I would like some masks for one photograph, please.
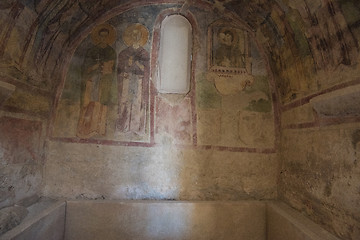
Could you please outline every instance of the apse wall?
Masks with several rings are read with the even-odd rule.
[[[359,239],[358,147],[359,135],[358,97],[359,73],[360,6],[358,0],[300,0],[292,1],[272,0],[250,1],[179,1],[171,0],[152,6],[157,1],[85,1],[57,0],[51,1],[5,0],[0,2],[0,207],[12,205],[25,198],[40,194],[43,166],[46,158],[45,184],[44,193],[48,196],[76,198],[177,199],[262,199],[276,198],[277,156],[281,161],[278,191],[279,198],[309,216],[332,232],[345,239]],[[189,94],[179,95],[159,94],[156,88],[160,25],[166,15],[180,12],[191,22],[193,31],[193,54],[191,88]],[[98,103],[86,104],[84,96],[90,96],[85,87],[108,92]],[[130,127],[129,102],[137,106],[137,131]],[[130,58],[141,45],[141,55],[136,55],[142,63],[136,70],[123,68],[137,62]],[[106,80],[101,88],[92,88],[90,78]],[[122,84],[130,79],[139,80],[127,89]],[[280,145],[274,144],[281,125]],[[240,58],[234,58],[230,52],[239,53]],[[93,29],[104,30],[96,34],[91,34]],[[281,120],[274,109],[281,109]],[[235,49],[229,38],[238,43]],[[265,55],[271,68],[266,67]],[[109,25],[97,27],[104,22]],[[257,48],[256,41],[263,47]],[[130,98],[136,95],[142,99]]]
[[[51,136],[47,146],[44,195],[52,197],[60,197],[94,199],[169,199],[202,200],[274,199],[277,195],[276,182],[277,177],[276,138],[276,116],[273,105],[274,90],[270,85],[271,77],[268,73],[266,62],[257,46],[252,34],[244,25],[197,7],[181,10],[179,5],[161,5],[136,7],[126,12],[122,12],[93,28],[90,34],[86,34],[71,58],[51,127]],[[164,94],[157,91],[158,58],[162,20],[170,14],[181,14],[191,23],[193,39],[190,91],[186,94]],[[94,98],[94,89],[99,95]]]

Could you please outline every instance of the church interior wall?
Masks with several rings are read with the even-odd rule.
[[[0,129],[0,209],[17,203],[27,205],[43,196],[55,198],[90,199],[217,200],[282,200],[342,239],[356,239],[360,237],[359,140],[359,112],[356,94],[359,84],[360,4],[355,0],[335,0],[297,1],[264,0],[245,3],[237,1],[159,1],[153,4],[146,1],[52,1],[7,0],[0,4]],[[167,15],[181,14],[191,23],[193,36],[190,90],[184,94],[158,93],[157,84],[161,22]]]

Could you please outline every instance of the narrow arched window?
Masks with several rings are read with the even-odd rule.
[[[158,78],[158,89],[160,93],[173,93],[186,94],[190,88],[191,64],[192,42],[192,29],[191,25],[187,19],[180,15],[170,15],[163,20],[161,26],[160,47],[160,51],[158,67],[159,67]]]

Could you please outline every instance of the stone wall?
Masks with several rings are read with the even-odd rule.
[[[323,116],[312,111],[312,105],[308,103],[285,111],[282,120],[283,126],[281,140],[281,160],[279,188],[279,198],[309,217],[343,239],[358,239],[360,235],[360,226],[359,222],[360,216],[360,194],[359,184],[360,180],[359,149],[359,122],[357,116]],[[347,109],[344,104],[343,109]]]

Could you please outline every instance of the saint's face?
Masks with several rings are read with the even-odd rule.
[[[136,29],[134,29],[131,34],[131,38],[133,42],[134,47],[136,44],[136,46],[139,45],[142,35],[140,31]]]
[[[233,42],[233,38],[232,34],[228,33],[226,33],[224,39],[225,46],[226,45],[231,46]]]
[[[100,30],[98,34],[99,36],[99,38],[100,46],[103,47],[107,45],[107,38],[109,37],[109,33],[107,29],[104,29]]]
[[[225,31],[227,32],[222,32],[219,34],[219,38],[220,42],[221,43],[225,45],[229,46],[233,45],[234,36],[233,35],[231,32]]]

